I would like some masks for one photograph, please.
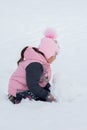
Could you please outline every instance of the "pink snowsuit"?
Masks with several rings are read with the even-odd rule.
[[[43,75],[46,76],[48,76],[48,81],[43,80],[43,81],[38,84],[42,87],[45,87],[46,85],[49,81],[51,77],[51,73],[50,64],[48,63],[47,62],[45,58],[40,54],[34,51],[32,48],[28,47],[25,52],[24,55],[24,61],[20,62],[19,66],[17,68],[13,74],[12,75],[9,81],[8,93],[11,95],[15,96],[16,98],[16,93],[19,92],[26,90],[29,90],[29,87],[27,87],[26,78],[26,72],[25,70],[28,65],[33,62],[37,62],[41,63],[44,69]]]

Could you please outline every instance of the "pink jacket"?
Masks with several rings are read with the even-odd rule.
[[[15,71],[12,75],[9,81],[8,93],[14,96],[16,96],[16,93],[21,91],[28,90],[28,88],[26,82],[26,72],[25,70],[28,65],[33,62],[38,62],[42,64],[44,69],[44,75],[48,76],[48,80],[50,80],[51,76],[51,72],[50,65],[51,64],[47,63],[46,59],[40,54],[34,51],[32,48],[28,47],[25,52],[24,55],[24,61],[21,62]],[[46,81],[41,82],[43,83],[39,83],[41,87],[45,87],[47,83]]]

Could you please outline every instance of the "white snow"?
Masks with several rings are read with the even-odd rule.
[[[87,130],[87,62],[86,58],[87,54],[87,0],[62,0],[61,1],[57,0],[36,0],[38,1],[30,0],[0,0],[0,130],[59,130]],[[56,29],[58,33],[58,40],[60,47],[60,52],[56,60],[52,66],[52,70],[53,74],[51,83],[52,83],[53,88],[52,90],[58,101],[57,103],[38,102],[32,101],[26,100],[28,99],[22,101],[21,104],[14,105],[7,99],[8,89],[8,82],[11,75],[16,68],[17,67],[16,63],[19,58],[21,49],[27,45],[36,46],[40,43],[40,41],[43,36],[43,31],[48,27],[52,27]]]

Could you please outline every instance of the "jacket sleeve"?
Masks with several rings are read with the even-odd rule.
[[[26,67],[26,79],[27,85],[30,91],[37,96],[43,100],[46,100],[48,95],[49,95],[49,91],[48,91],[40,86],[39,83],[40,78],[43,72],[43,67],[40,63],[36,62],[34,62],[30,64]]]

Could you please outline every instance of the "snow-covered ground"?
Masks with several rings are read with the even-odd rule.
[[[0,130],[24,130],[28,129],[33,130],[75,130],[87,130],[87,61],[86,59],[87,53],[87,0],[60,0],[62,1],[56,0],[36,0],[38,1],[30,0],[0,0]],[[27,45],[36,46],[40,43],[44,30],[48,27],[52,27],[56,29],[58,33],[58,40],[60,47],[60,52],[55,62],[53,63],[52,68],[53,75],[52,80],[53,90],[52,88],[53,94],[57,97],[58,101],[57,103],[32,102],[28,100],[23,100],[21,104],[15,105],[9,102],[7,98],[8,84],[9,78],[17,66],[16,63],[19,58],[20,53],[21,49]]]

